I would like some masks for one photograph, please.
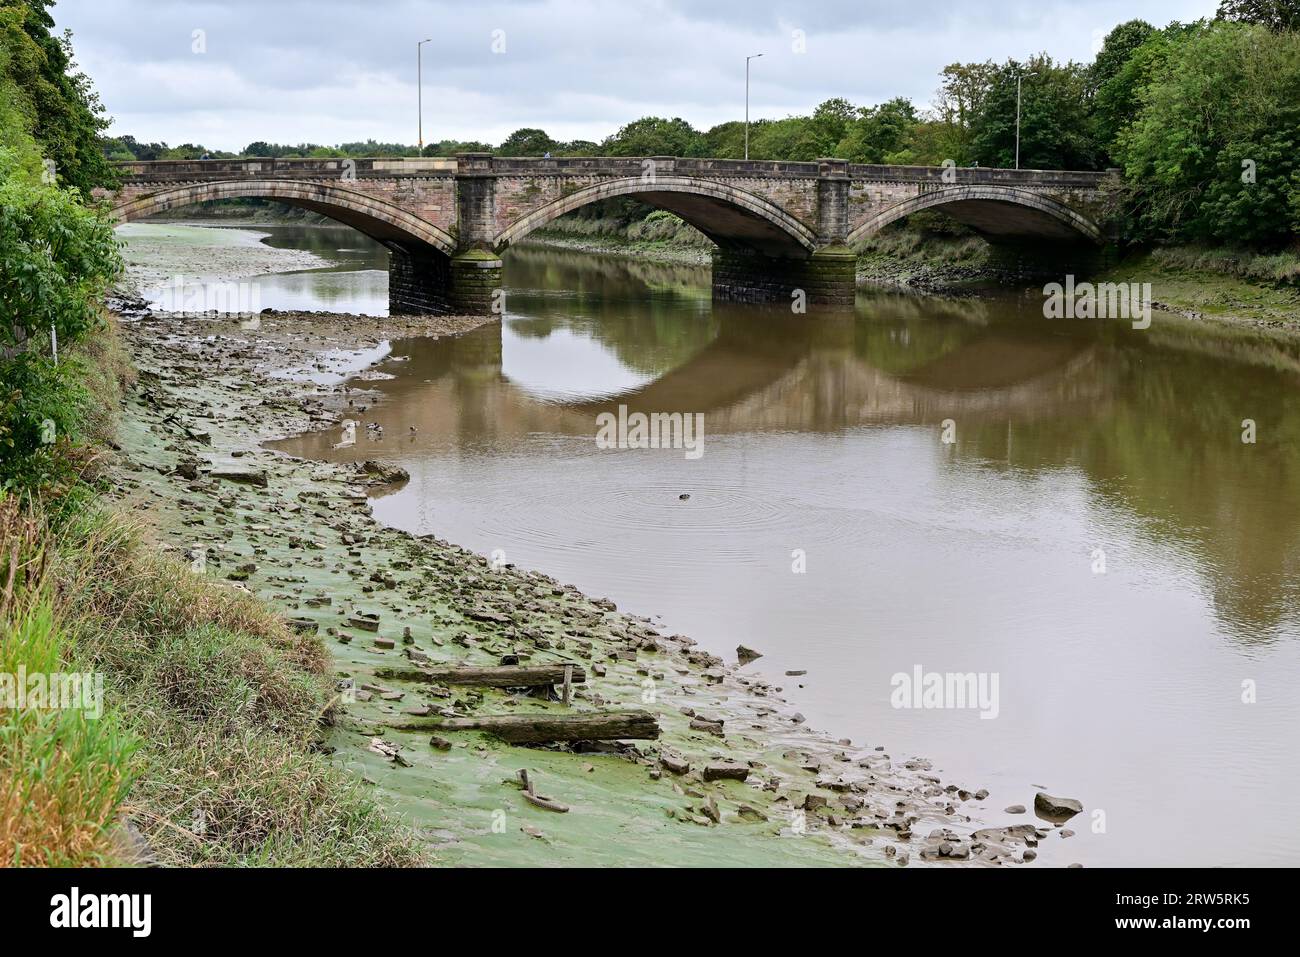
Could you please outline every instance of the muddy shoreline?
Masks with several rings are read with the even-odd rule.
[[[370,517],[369,497],[386,489],[362,469],[294,459],[262,444],[309,430],[330,429],[375,398],[358,374],[395,337],[456,335],[483,324],[475,317],[394,318],[278,313],[248,319],[167,317],[145,313],[123,320],[123,336],[142,375],[125,411],[115,475],[118,499],[157,539],[159,547],[204,569],[203,573],[258,594],[302,630],[316,633],[333,655],[343,708],[327,740],[336,762],[363,776],[386,805],[428,840],[435,860],[455,864],[864,864],[932,860],[997,864],[1032,860],[1054,826],[997,809],[1033,795],[989,795],[976,784],[947,783],[924,757],[892,757],[879,742],[848,742],[812,731],[756,669],[714,655],[540,573],[500,567],[448,542],[382,527]],[[475,732],[417,733],[390,729],[411,714],[458,715],[568,712],[548,695],[430,685],[376,676],[383,670],[459,664],[496,665],[504,661],[534,664],[569,661],[585,667],[589,681],[576,687],[573,710],[642,709],[657,714],[662,733],[658,741],[611,747],[511,747]],[[527,767],[543,792],[573,809],[562,815],[527,805],[513,779]],[[716,778],[719,765],[740,765],[742,780]],[[1063,844],[1047,863],[1070,862]]]

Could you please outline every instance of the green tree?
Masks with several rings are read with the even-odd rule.
[[[32,181],[8,151],[0,155],[0,346],[11,352],[54,329],[61,342],[79,338],[99,320],[99,301],[108,286],[121,273],[122,265],[111,223],[96,212],[83,206],[74,190]]]
[[[916,109],[907,98],[897,97],[877,106],[859,110],[858,115],[834,150],[834,156],[859,163],[911,162],[912,136],[920,121]]]
[[[1163,31],[1157,31],[1144,21],[1134,20],[1118,26],[1106,37],[1102,49],[1089,70],[1095,138],[1108,163],[1114,161],[1116,141],[1120,133],[1135,117],[1140,107],[1140,94],[1161,66],[1168,51],[1185,28],[1178,23]]]
[[[825,101],[815,108],[810,120],[811,132],[815,139],[825,147],[818,158],[834,156],[837,145],[843,140],[851,124],[860,112],[844,98],[833,98]]]
[[[1156,30],[1152,25],[1140,19],[1133,19],[1117,26],[1104,38],[1102,46],[1088,70],[1089,88],[1094,91],[1117,74],[1128,61],[1135,50],[1143,44]]]
[[[733,159],[738,159],[743,156],[744,142],[744,121],[728,121],[713,127],[701,135],[701,155],[711,157]]]
[[[100,132],[110,124],[89,78],[74,65],[70,33],[53,36],[54,22],[48,11],[54,0],[0,0],[0,43],[7,48],[9,77],[26,95],[37,119],[31,132],[44,158],[52,162],[58,178],[87,195],[93,187],[109,183],[112,174],[99,144]]]
[[[941,83],[935,102],[936,119],[942,128],[931,137],[947,159],[951,159],[959,165],[967,165],[975,160],[973,148],[974,124],[981,114],[999,68],[990,61],[982,63],[950,64],[941,71]]]
[[[700,155],[702,139],[699,133],[684,120],[680,118],[667,119],[656,117],[644,117],[625,125],[615,134],[604,141],[602,151],[605,155],[618,156],[672,156],[687,157]]]
[[[809,162],[829,155],[834,149],[836,143],[827,143],[822,133],[809,117],[788,117],[778,120],[762,120],[751,124],[749,156],[753,159]]]
[[[31,99],[14,78],[13,59],[30,48],[26,38],[21,31],[21,14],[16,10],[0,9],[0,149],[8,152],[10,168],[32,182],[38,179],[43,169],[42,158],[33,135],[36,118],[36,111]]]
[[[957,163],[960,150],[956,148],[959,144],[955,140],[955,131],[951,125],[935,118],[920,120],[912,126],[901,149],[885,156],[883,162],[905,165],[939,166],[950,159]]]
[[[576,139],[565,143],[558,144],[557,151],[560,155],[571,156],[595,156],[600,155],[600,148],[598,144],[592,141]]]
[[[1257,24],[1264,26],[1274,32],[1280,32],[1300,29],[1300,4],[1293,0],[1224,0],[1220,4],[1217,15],[1220,20]]]
[[[1127,176],[1138,233],[1142,238],[1280,243],[1293,240],[1300,228],[1300,181],[1297,177],[1300,149],[1300,32],[1273,33],[1261,25],[1218,21],[1195,25],[1171,45],[1158,72],[1142,92],[1140,116],[1119,136],[1118,149]]]
[[[1075,63],[1058,64],[1047,54],[1039,54],[1023,64],[1010,60],[995,71],[988,89],[980,101],[971,128],[970,151],[980,165],[1008,168],[1014,165],[1016,152],[1017,78],[1022,76],[1020,138],[1021,166],[1027,168],[1056,169],[1094,169],[1100,156],[1092,134],[1085,68]]]
[[[521,128],[508,136],[496,150],[497,155],[509,157],[529,156],[538,157],[555,150],[558,144],[541,129],[531,128]]]
[[[167,160],[192,160],[201,158],[205,155],[210,155],[209,151],[202,145],[187,143],[166,149],[160,158]]]

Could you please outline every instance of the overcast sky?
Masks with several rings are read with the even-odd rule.
[[[1090,60],[1102,36],[1118,23],[1139,16],[1157,25],[1213,15],[1218,0],[922,0],[827,0],[804,3],[785,0],[516,0],[509,2],[390,0],[59,0],[53,11],[59,28],[72,28],[76,53],[116,121],[112,133],[238,151],[251,141],[334,143],[368,139],[416,142],[416,40],[431,38],[424,50],[424,133],[426,142],[447,138],[498,142],[518,127],[541,127],[557,139],[599,139],[641,115],[681,116],[700,129],[744,115],[744,56],[763,52],[752,66],[751,117],[777,117],[807,112],[824,99],[838,95],[862,106],[903,94],[921,105],[931,102],[942,66],[955,61],[1003,60],[1044,50],[1057,59]]]

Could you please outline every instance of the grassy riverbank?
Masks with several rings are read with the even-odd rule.
[[[1173,247],[1132,255],[1097,278],[1103,281],[1139,283],[1151,283],[1153,298],[1162,310],[1175,312],[1189,319],[1267,327],[1290,333],[1300,333],[1300,253],[1286,253],[1264,256],[1241,250]]]
[[[315,637],[295,634],[273,610],[241,590],[193,574],[189,564],[160,555],[147,530],[105,502],[121,396],[134,377],[114,327],[105,327],[63,356],[68,433],[61,452],[75,476],[39,498],[0,498],[0,629],[3,673],[102,675],[102,714],[92,709],[4,708],[0,721],[0,860],[10,864],[77,865],[154,861],[174,865],[402,865],[423,859],[412,836],[383,815],[356,783],[317,752],[336,704],[323,647]]]

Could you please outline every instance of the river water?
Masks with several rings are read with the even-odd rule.
[[[506,317],[454,341],[396,340],[361,414],[357,448],[335,451],[336,431],[276,443],[299,457],[392,460],[412,473],[408,486],[374,502],[377,519],[547,572],[732,658],[741,643],[764,654],[747,669],[774,681],[814,727],[904,756],[925,755],[948,778],[991,790],[990,823],[1025,821],[1001,809],[1032,802],[1036,785],[1084,803],[1066,859],[1090,865],[1300,865],[1300,835],[1289,806],[1300,780],[1300,347],[1249,332],[1218,332],[1158,313],[1147,331],[1116,322],[1044,319],[1038,292],[952,299],[879,292],[860,294],[855,314],[821,318],[765,308],[711,305],[707,270],[524,247],[506,254]],[[325,268],[257,278],[261,306],[383,313],[387,303],[383,250],[346,229],[266,226],[267,245],[319,254]],[[597,448],[598,415],[626,410],[702,414],[702,451]],[[975,673],[996,696],[979,707],[896,707],[895,676],[920,672]],[[128,233],[128,244],[168,245],[148,224]],[[183,242],[227,242],[229,230],[194,230]],[[1255,442],[1243,442],[1244,419],[1255,421]]]

